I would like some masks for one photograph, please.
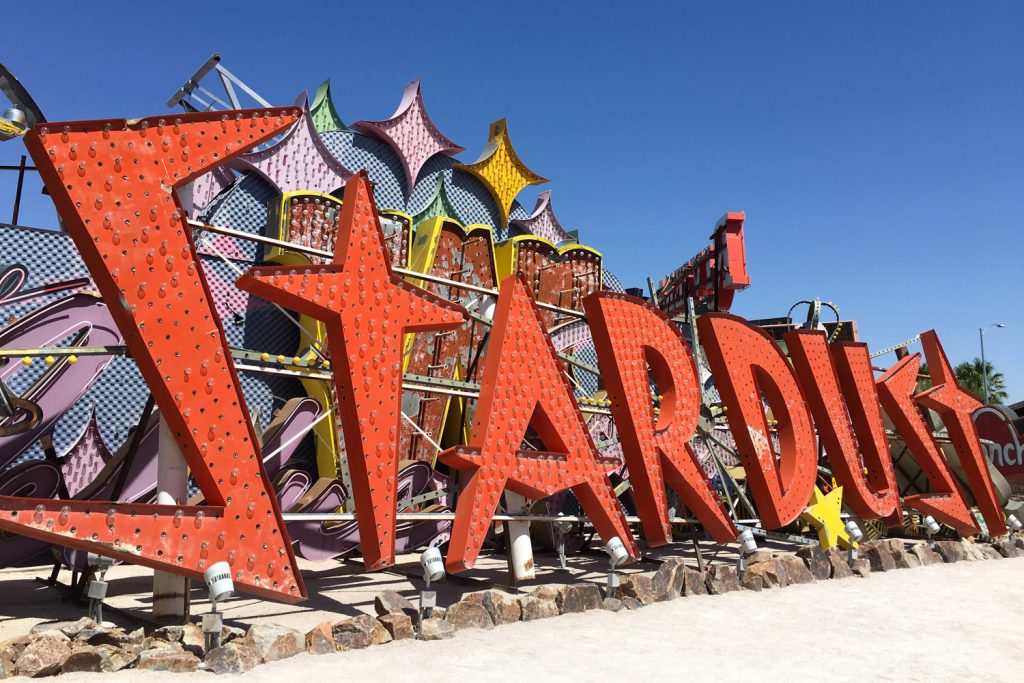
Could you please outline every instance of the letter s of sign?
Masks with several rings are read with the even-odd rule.
[[[817,446],[812,422],[797,378],[779,347],[766,332],[733,315],[721,313],[711,313],[697,318],[698,330],[721,397],[728,409],[730,427],[747,474],[758,510],[767,528],[779,528],[796,519],[804,510],[812,494],[817,471]],[[761,398],[763,393],[776,420],[781,453],[776,459]]]
[[[299,120],[298,110],[268,110],[187,114],[127,122],[123,120],[41,124],[25,135],[25,142],[65,225],[90,271],[208,504],[202,507],[0,497],[0,529],[199,579],[210,565],[225,559],[231,566],[235,584],[242,590],[270,598],[293,601],[306,597],[287,533],[266,474],[224,333],[199,263],[186,219],[174,190],[236,155],[263,142]]]
[[[607,292],[590,294],[583,301],[619,435],[646,538],[653,547],[672,542],[672,529],[669,521],[666,484],[672,487],[718,542],[727,543],[736,539],[737,531],[714,491],[689,442],[698,423],[700,399],[696,368],[685,339],[664,313],[639,298]],[[655,417],[650,392],[649,369],[661,396],[660,413]]]

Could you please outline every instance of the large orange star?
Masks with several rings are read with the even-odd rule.
[[[331,358],[336,392],[338,416],[345,441],[365,566],[370,570],[393,564],[398,475],[403,334],[450,329],[462,324],[467,318],[465,308],[401,281],[392,271],[366,171],[353,176],[346,184],[333,263],[302,267],[282,266],[253,268],[237,281],[240,288],[325,323],[327,334],[326,346]]]

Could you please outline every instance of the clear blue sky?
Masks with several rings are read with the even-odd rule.
[[[706,3],[501,3],[317,3],[309,13],[298,13],[300,3],[250,1],[199,5],[95,3],[27,3],[0,24],[0,58],[26,84],[51,120],[142,116],[162,113],[169,95],[213,51],[221,52],[227,66],[274,103],[286,103],[330,76],[340,114],[347,121],[389,117],[407,81],[422,76],[426,104],[439,128],[477,158],[492,120],[506,116],[513,142],[525,162],[548,179],[559,220],[601,251],[628,287],[664,275],[706,244],[715,220],[729,209],[747,211],[748,262],[754,285],[737,297],[735,312],[748,317],[783,316],[793,301],[816,296],[835,301],[876,349],[935,327],[953,362],[978,355],[978,327],[999,321],[1009,326],[986,334],[986,354],[1006,376],[1012,401],[1024,399],[1024,306],[1021,293],[1024,227],[1018,205],[1024,196],[1024,6],[1021,2]],[[20,222],[53,226],[52,210],[33,194]],[[21,143],[0,144],[0,163],[16,163]],[[9,180],[0,178],[0,211],[6,212],[12,195]],[[536,188],[519,198],[531,208]]]

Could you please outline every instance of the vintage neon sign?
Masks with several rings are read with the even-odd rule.
[[[237,586],[263,596],[299,600],[304,591],[227,348],[174,188],[295,124],[298,110],[258,110],[147,119],[53,124],[30,131],[25,143],[206,498],[206,506],[162,506],[0,497],[0,529],[191,576],[223,558],[230,562]],[[937,386],[921,395],[913,395],[919,356],[910,356],[874,382],[861,347],[824,349],[820,332],[793,335],[795,370],[767,334],[735,316],[711,313],[698,319],[698,326],[764,525],[777,529],[800,516],[812,494],[817,468],[816,422],[838,477],[857,493],[853,504],[860,515],[894,519],[900,504],[879,437],[879,417],[873,391],[931,480],[933,492],[904,501],[966,532],[976,529],[964,500],[917,409],[925,404],[942,414],[989,529],[996,533],[1003,523],[971,417],[978,403],[959,388],[934,332],[922,337]],[[342,429],[345,433],[366,566],[382,567],[394,561],[403,335],[410,330],[455,328],[465,320],[465,310],[394,276],[365,173],[348,179],[332,263],[253,268],[238,286],[324,322]],[[638,551],[525,280],[515,275],[503,280],[483,369],[482,390],[469,443],[446,451],[440,460],[470,473],[456,509],[448,565],[454,572],[472,567],[504,488],[537,498],[571,487],[603,539],[620,536],[634,556]],[[687,446],[696,421],[695,369],[685,342],[664,315],[636,299],[596,291],[583,301],[607,378],[612,408],[636,488],[644,528],[652,544],[670,541],[664,485],[672,486],[719,541],[736,533]],[[663,397],[661,414],[655,415],[648,399],[648,370]],[[546,451],[523,451],[521,440],[530,426],[545,444]],[[775,454],[763,402],[770,408],[782,449]],[[846,395],[845,414],[835,399]]]

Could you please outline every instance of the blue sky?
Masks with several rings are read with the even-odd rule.
[[[320,3],[304,14],[298,4],[249,2],[147,7],[113,2],[28,4],[0,24],[0,58],[29,88],[51,121],[162,114],[169,95],[214,50],[223,54],[225,64],[273,103],[288,103],[329,76],[344,121],[389,117],[407,81],[421,76],[427,107],[439,127],[475,160],[486,140],[488,124],[503,115],[521,159],[552,182],[519,197],[529,208],[537,191],[548,188],[563,226],[580,229],[583,241],[599,249],[628,286],[663,276],[705,245],[716,219],[727,211],[746,210],[748,263],[753,285],[737,296],[734,311],[748,317],[782,316],[794,301],[817,296],[837,303],[875,349],[935,327],[953,363],[978,355],[978,327],[999,321],[1009,326],[986,334],[986,354],[1006,376],[1012,400],[1024,400],[1024,356],[1018,352],[1024,321],[1021,292],[1024,225],[1017,206],[1024,195],[1024,5],[1017,2],[705,3],[512,3]],[[20,223],[53,226],[53,210],[32,191]],[[0,144],[0,164],[15,163],[23,148],[17,142]],[[13,192],[9,178],[0,178],[0,212],[7,214]]]

